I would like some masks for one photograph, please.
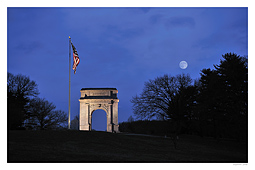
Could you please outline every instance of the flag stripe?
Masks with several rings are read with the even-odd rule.
[[[71,43],[73,50],[73,65],[74,75],[76,73],[76,69],[80,61],[78,54],[76,49],[72,43],[71,41]]]

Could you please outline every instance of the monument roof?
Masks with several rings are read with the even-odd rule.
[[[118,90],[115,88],[83,88],[80,90]]]
[[[79,99],[119,99],[115,96],[84,96],[86,97],[82,97]]]

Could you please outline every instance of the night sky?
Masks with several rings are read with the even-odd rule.
[[[172,8],[168,7],[138,8],[64,8],[38,8],[8,7],[7,12],[7,71],[14,74],[22,74],[28,76],[37,83],[40,93],[39,97],[54,103],[56,107],[68,113],[69,64],[69,35],[80,57],[80,63],[75,74],[71,71],[71,118],[79,114],[79,107],[80,89],[85,88],[97,88],[108,87],[117,88],[119,101],[119,122],[126,121],[132,114],[132,105],[130,101],[132,97],[141,93],[144,86],[144,82],[166,74],[174,76],[182,73],[189,74],[193,80],[200,77],[200,73],[203,68],[213,68],[213,64],[219,64],[223,54],[233,52],[241,56],[248,55],[248,8]],[[96,111],[93,117],[93,129],[106,130],[106,115],[104,111]],[[187,69],[182,69],[178,66],[181,61],[186,61],[188,65]]]

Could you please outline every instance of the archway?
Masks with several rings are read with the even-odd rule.
[[[97,131],[106,131],[107,129],[107,116],[106,112],[102,109],[98,109],[96,110],[95,110],[92,112],[91,123],[92,130]]]
[[[107,122],[107,132],[119,132],[118,117],[118,105],[119,99],[117,98],[117,94],[118,92],[116,88],[84,88],[80,90],[81,94],[81,98],[79,99],[80,103],[80,130],[86,130],[91,131],[92,129],[92,115],[93,111],[100,109],[104,110],[106,112]]]

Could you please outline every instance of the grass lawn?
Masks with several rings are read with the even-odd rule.
[[[230,140],[222,140],[218,141],[212,138],[203,138],[195,136],[185,135],[180,136],[178,143],[178,149],[174,149],[174,146],[172,140],[168,138],[131,135],[126,135],[122,133],[114,134],[105,132],[69,131],[9,131],[8,134],[7,160],[9,163],[14,162],[148,162],[203,162],[244,163],[248,163],[248,150],[246,142],[238,142]]]

